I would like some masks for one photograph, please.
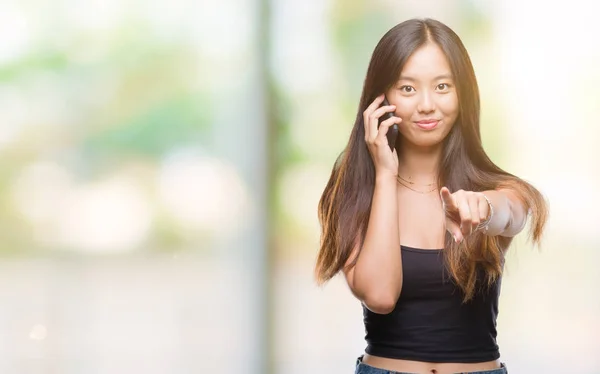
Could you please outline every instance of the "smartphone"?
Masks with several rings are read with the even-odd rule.
[[[393,153],[395,146],[399,131],[398,124],[393,124],[388,130],[386,135],[390,148]],[[379,125],[384,121],[394,116],[394,112],[387,112],[379,118]],[[385,97],[381,105],[381,106],[385,106],[390,105]]]

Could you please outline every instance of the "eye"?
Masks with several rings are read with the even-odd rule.
[[[445,91],[449,89],[450,87],[450,85],[446,83],[440,83],[442,84],[438,84],[436,87],[438,90]]]
[[[400,87],[400,90],[406,93],[411,93],[415,91],[414,87],[406,85],[404,85]]]

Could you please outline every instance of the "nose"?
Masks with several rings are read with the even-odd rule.
[[[430,92],[428,91],[424,91],[421,95],[417,108],[418,111],[424,113],[429,113],[434,111],[435,107],[433,99]]]

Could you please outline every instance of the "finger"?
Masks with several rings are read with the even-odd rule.
[[[402,119],[398,117],[392,117],[382,122],[379,126],[377,137],[377,140],[379,140],[383,142],[383,139],[386,139],[385,141],[387,144],[387,141],[386,135],[392,125],[399,123],[403,120]]]
[[[394,113],[396,106],[394,105],[385,105],[387,106],[382,106],[377,109],[370,114],[370,118],[374,120],[376,119],[378,121],[380,117],[389,112]]]
[[[458,224],[447,218],[446,223],[446,230],[451,234],[453,238],[456,243],[461,243],[464,238],[460,228]]]
[[[458,206],[460,218],[460,226],[463,236],[467,236],[471,234],[471,229],[472,217],[470,207],[466,199],[462,199],[458,202]]]
[[[440,194],[444,208],[446,212],[453,213],[458,211],[458,206],[457,208],[456,202],[454,198],[447,187],[442,187],[440,191]]]
[[[385,94],[381,94],[367,107],[363,113],[363,118],[365,130],[365,140],[372,139],[376,138],[376,133],[372,133],[372,126],[370,118],[372,113],[379,108],[381,104],[385,98]]]
[[[380,130],[383,126],[389,127],[388,128],[392,126],[393,124],[397,124],[403,121],[402,120],[400,117],[394,116],[381,122],[380,126]]]
[[[384,106],[379,108],[373,112],[369,116],[369,128],[370,140],[374,141],[377,137],[380,125],[379,121],[381,116],[382,116],[386,113],[390,112],[394,113],[395,106],[390,105],[388,106]]]
[[[364,112],[364,114],[368,116],[378,108],[380,107],[385,98],[385,96],[386,95],[382,94],[378,96],[377,96],[372,103],[368,106]]]
[[[469,200],[469,207],[471,214],[471,233],[474,232],[477,227],[481,221],[480,219],[479,210],[479,206],[477,197],[473,194]]]

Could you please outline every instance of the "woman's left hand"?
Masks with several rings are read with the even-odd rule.
[[[455,242],[462,242],[464,238],[474,232],[478,225],[487,219],[489,214],[489,205],[483,193],[470,191],[459,190],[452,194],[447,187],[442,187],[440,191],[441,198],[445,215],[445,225],[446,229],[454,238]]]

